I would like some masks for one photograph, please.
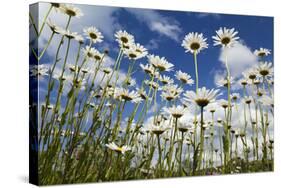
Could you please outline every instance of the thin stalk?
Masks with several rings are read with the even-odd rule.
[[[42,25],[38,34],[38,36],[40,36],[46,23],[46,21],[53,7],[51,4],[45,16],[44,17],[42,24]]]

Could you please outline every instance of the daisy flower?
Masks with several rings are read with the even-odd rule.
[[[257,78],[253,80],[253,84],[257,86],[261,83],[260,77],[259,79],[257,76]]]
[[[183,132],[187,132],[190,128],[190,126],[184,123],[179,123],[178,128],[179,131],[185,133]]]
[[[82,67],[81,72],[85,74],[89,73],[89,69],[87,68],[83,68]]]
[[[134,36],[130,34],[125,31],[120,30],[115,33],[116,40],[119,44],[120,47],[125,49],[130,47],[133,43],[134,45]]]
[[[171,115],[175,118],[179,118],[182,117],[187,110],[185,107],[180,105],[176,106],[174,104],[174,106],[167,108],[166,106],[163,110],[163,112],[165,112]]]
[[[273,70],[272,63],[270,62],[268,62],[264,61],[266,62],[260,62],[260,63],[257,67],[257,71],[260,75],[264,77],[267,76],[272,76],[273,74]]]
[[[145,80],[144,83],[150,87],[152,87],[154,89],[158,89],[159,88],[159,84],[156,82],[148,80]]]
[[[253,101],[253,97],[249,96],[245,96],[244,98],[244,102],[247,104],[249,104]]]
[[[50,3],[53,8],[55,8],[55,11],[58,11],[60,9],[61,5],[60,3]]]
[[[135,60],[145,57],[147,54],[146,48],[145,50],[144,47],[139,44],[138,43],[138,47],[136,44],[132,44],[129,48],[124,50],[124,54],[127,55],[128,58],[134,60]]]
[[[103,56],[104,55],[97,50],[97,49],[89,47],[91,46],[86,46],[83,50],[84,55],[87,56],[92,59],[96,61],[100,61],[102,58]]]
[[[209,90],[204,87],[198,89],[198,93],[197,94],[193,91],[186,91],[184,94],[184,99],[187,103],[188,102],[194,103],[203,108],[204,107],[208,105],[210,103],[214,102],[216,98],[219,94],[219,90],[217,90],[213,89]]]
[[[243,78],[239,80],[239,83],[243,86],[247,86],[245,85],[249,84],[249,80],[247,78]]]
[[[260,99],[260,101],[263,105],[272,107],[273,109],[274,105],[274,97],[266,96],[268,95],[263,95]]]
[[[138,43],[137,43],[133,46],[135,47],[135,51],[144,57],[145,56],[149,53],[148,52],[146,48],[142,45],[141,45]]]
[[[177,71],[175,77],[176,75],[176,78],[182,82],[182,83],[190,85],[194,84],[194,80],[190,78],[192,77],[188,74],[181,71]]]
[[[77,73],[79,68],[78,66],[72,65],[67,65],[69,66],[69,70],[72,72],[73,72]]]
[[[211,104],[206,107],[207,109],[210,113],[214,113],[218,107],[218,104],[215,102]]]
[[[48,19],[47,22],[46,22],[49,27],[53,33],[58,34],[62,34],[63,33],[63,29],[52,22],[51,19]]]
[[[131,86],[131,87],[136,85],[136,80],[130,77],[126,80],[126,84],[129,86]]]
[[[246,79],[249,79],[253,81],[253,80],[257,78],[258,74],[258,72],[256,68],[251,68],[247,70],[242,73]]]
[[[168,92],[174,93],[176,95],[180,95],[183,91],[183,89],[177,85],[175,84],[168,84],[170,85],[166,85],[162,87],[162,90]]]
[[[75,39],[78,35],[78,33],[76,32],[72,32],[69,30],[64,30],[62,34],[69,39]]]
[[[83,17],[83,15],[82,11],[78,8],[70,4],[61,4],[60,7],[60,11],[65,14],[71,17],[75,17],[80,18],[82,15]]]
[[[77,34],[75,37],[75,40],[79,42],[81,44],[85,43],[84,42],[84,39],[82,35]]]
[[[163,83],[162,84],[166,85],[167,84],[173,84],[174,82],[175,81],[168,76],[165,75],[161,76],[160,74],[159,81]]]
[[[98,43],[102,42],[104,37],[103,36],[99,30],[95,27],[87,27],[89,28],[84,28],[83,31],[84,33],[87,37],[89,39],[94,43]]]
[[[232,93],[230,96],[233,101],[237,101],[240,97],[240,94],[238,93]]]
[[[200,53],[200,51],[206,48],[208,48],[208,44],[206,42],[207,39],[203,37],[203,35],[201,32],[200,34],[196,32],[192,32],[188,34],[187,34],[184,39],[182,43],[182,45],[186,50],[186,52],[196,53]]]
[[[222,100],[219,100],[219,103],[222,108],[226,109],[228,106],[228,101],[224,99],[220,99]]]
[[[138,93],[135,91],[131,91],[131,93],[128,89],[122,88],[116,88],[114,95],[114,98],[121,100],[128,101],[130,101],[134,103],[138,103],[142,100]]]
[[[141,69],[146,73],[151,75],[152,74],[155,72],[155,68],[150,64],[145,64],[147,65],[140,64]]]
[[[155,67],[157,69],[162,72],[163,71],[171,71],[174,66],[174,65],[168,62],[165,58],[166,57],[161,57],[161,58],[158,56],[152,55],[148,55],[148,59],[149,63]]]
[[[101,71],[105,74],[110,74],[112,71],[112,69],[108,67],[105,67],[101,68]]]
[[[216,83],[217,87],[228,87],[228,79],[226,78],[220,78]],[[230,77],[230,81],[229,79],[230,85],[232,85],[234,81],[233,77]]]
[[[148,97],[145,90],[143,89],[137,89],[138,93],[143,100],[146,100]]]
[[[265,48],[258,48],[260,49],[256,49],[254,52],[255,55],[259,57],[262,57],[267,56],[271,54],[270,50]]]
[[[164,133],[168,128],[163,124],[159,125],[151,124],[149,128],[149,129],[153,134],[160,135]]]
[[[110,149],[119,153],[126,154],[124,153],[131,150],[131,148],[129,146],[125,145],[121,147],[117,146],[114,142],[110,142],[112,143],[106,144],[106,148],[107,147]]]
[[[179,98],[179,94],[178,94],[174,92],[172,92],[168,90],[169,91],[163,91],[161,94],[162,99],[169,101],[176,99],[178,96]]]
[[[31,72],[30,76],[39,77],[47,76],[48,74],[49,69],[46,65],[42,64],[40,65],[34,65],[30,67],[30,72]]]
[[[220,29],[216,31],[216,36],[211,37],[214,39],[214,46],[220,45],[224,48],[225,47],[231,47],[236,43],[239,38],[239,37],[235,36],[239,33],[233,28],[232,29],[228,29],[224,27],[225,28],[220,28]]]

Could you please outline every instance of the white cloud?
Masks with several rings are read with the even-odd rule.
[[[198,13],[197,16],[197,18],[214,17],[212,18],[219,19],[221,18],[221,15],[220,14],[212,13]]]
[[[71,31],[75,31],[80,33],[82,32],[84,27],[94,26],[101,30],[102,33],[107,37],[113,39],[113,35],[116,30],[120,27],[119,24],[113,14],[117,11],[119,10],[119,8],[113,7],[100,7],[96,6],[80,5],[74,5],[81,9],[84,14],[85,15],[79,18],[72,18],[70,26]],[[54,11],[53,10],[49,16],[49,17],[53,22],[62,27],[64,27],[66,23],[68,17],[61,13]],[[41,21],[42,22],[46,12],[47,11],[49,6],[50,6],[49,3],[41,3],[40,5],[40,9],[39,20],[41,25]]]
[[[158,48],[159,46],[158,41],[159,43],[159,41],[155,39],[150,39],[152,40],[149,40],[148,44],[144,46],[149,50],[153,50]]]
[[[222,50],[220,54],[219,60],[222,62],[226,61],[225,60],[226,54],[227,56],[227,60],[231,74],[231,76],[236,77],[237,77],[241,76],[242,72],[246,69],[256,64],[257,63],[257,59],[256,57],[250,49],[250,48],[243,44],[239,43],[237,43],[234,47],[227,49]]]
[[[161,14],[156,11],[152,10],[146,10],[130,9],[126,9],[127,11],[136,16],[137,19],[141,22],[143,22],[147,24],[150,30],[158,33],[161,35],[167,36],[168,37],[173,40],[178,41],[179,41],[179,34],[180,34],[182,30],[178,21],[174,19],[162,16]]]

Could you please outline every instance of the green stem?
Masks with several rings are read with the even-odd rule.
[[[51,11],[53,6],[51,5],[48,10],[43,20],[43,22],[39,32],[38,36],[40,36],[46,23],[46,21]]]
[[[40,60],[43,56],[45,52],[49,46],[52,40],[55,33],[53,31],[46,45],[43,50],[40,54],[38,58],[38,61],[40,61]]]

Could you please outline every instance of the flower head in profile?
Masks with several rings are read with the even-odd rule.
[[[264,77],[267,76],[272,76],[273,74],[273,70],[272,63],[270,62],[268,62],[264,61],[266,62],[260,62],[260,63],[257,67],[257,71],[260,75]]]
[[[83,16],[83,12],[78,8],[73,5],[69,4],[60,4],[60,11],[65,14],[71,17],[75,17],[79,18]]]
[[[49,69],[46,65],[42,64],[38,65],[34,65],[30,67],[30,74],[31,72],[30,76],[39,77],[39,78],[45,76],[49,75],[48,74]]]
[[[166,106],[163,110],[163,111],[171,115],[175,118],[179,118],[182,117],[187,110],[185,107],[180,105],[176,106],[174,104],[174,106],[167,108]]]
[[[232,93],[230,96],[233,101],[237,101],[240,97],[240,94],[238,93]]]
[[[150,64],[145,64],[147,65],[140,64],[141,69],[146,73],[150,75],[154,74],[155,70],[155,68]]]
[[[126,81],[126,85],[132,87],[136,85],[136,80],[131,77],[129,77],[124,81]]]
[[[177,71],[175,77],[176,75],[176,78],[184,84],[186,84],[190,85],[194,84],[194,80],[190,78],[192,77],[188,74],[181,71]]]
[[[165,92],[172,94],[176,96],[179,96],[183,91],[183,89],[176,84],[170,84],[162,86],[162,90]]]
[[[236,36],[238,33],[234,28],[230,29],[223,27],[225,28],[220,28],[220,29],[216,31],[216,36],[211,37],[214,39],[214,46],[220,45],[224,48],[225,47],[231,47],[236,43],[239,38],[240,37]]]
[[[168,62],[165,58],[166,57],[161,57],[154,55],[148,55],[148,60],[151,65],[154,65],[152,66],[161,72],[164,71],[170,71],[172,70],[174,66],[173,64]]]
[[[106,148],[107,147],[112,150],[120,153],[125,154],[125,152],[132,150],[131,149],[129,146],[125,145],[121,147],[117,146],[114,142],[110,142],[112,143],[106,144]]]
[[[95,27],[87,27],[89,28],[84,28],[83,31],[84,33],[87,37],[89,39],[94,43],[98,43],[102,42],[104,37],[103,36],[99,30]]]
[[[76,73],[78,72],[79,68],[80,67],[70,64],[69,63],[68,67],[71,72]]]
[[[61,4],[62,3],[50,3],[53,8],[54,8],[56,12],[60,10]]]
[[[167,129],[168,131],[168,127],[164,124],[161,124],[161,123],[158,125],[159,124],[155,125],[154,123],[149,126],[149,130],[154,134],[159,135],[163,134]]]
[[[162,99],[165,100],[170,101],[175,99],[178,98],[179,94],[177,94],[168,90],[169,91],[163,91],[161,94]]]
[[[161,94],[162,99],[164,99],[168,101],[174,100],[174,99],[178,98],[183,91],[183,89],[182,88],[177,86],[178,85],[171,84],[170,85],[166,85],[162,87],[163,92]]]
[[[61,34],[62,34],[69,39],[76,39],[74,38],[78,37],[78,33],[76,32],[72,32],[69,30],[63,30]]]
[[[271,54],[270,50],[265,48],[258,48],[260,49],[256,49],[254,52],[254,54],[258,57],[263,57],[267,56]]]
[[[125,49],[124,52],[125,56],[126,54],[128,58],[134,60],[135,60],[145,57],[147,55],[147,51],[142,45],[138,44],[133,44],[131,45],[130,46],[130,47]]]
[[[216,85],[219,87],[228,87],[228,79],[223,77],[221,78],[218,80],[217,79]],[[231,76],[229,80],[231,86],[232,83],[233,85],[234,80],[233,76],[232,78]]]
[[[200,53],[200,51],[206,48],[208,48],[208,45],[206,41],[207,39],[203,37],[203,35],[201,32],[200,34],[196,32],[191,32],[186,35],[182,43],[182,45],[186,50],[186,52],[190,52],[192,53],[197,52],[195,53]]]
[[[74,39],[80,43],[81,44],[85,43],[84,42],[84,39],[82,35],[77,34]]]
[[[145,80],[144,83],[150,87],[152,87],[154,89],[158,89],[159,88],[159,84],[157,82],[149,80]]]
[[[102,67],[101,70],[103,73],[107,75],[111,73],[112,72],[112,68],[108,67]]]
[[[52,22],[51,19],[48,19],[47,22],[46,22],[49,27],[53,33],[58,34],[59,34],[63,33],[63,29],[55,24],[55,23]]]
[[[245,96],[244,98],[244,102],[249,105],[250,105],[253,100],[253,97],[251,96]]]
[[[135,91],[129,91],[128,89],[122,88],[116,88],[114,95],[114,98],[121,100],[128,101],[130,101],[134,103],[140,103],[138,102],[142,101],[142,99],[139,94]]]
[[[239,83],[243,86],[247,86],[245,85],[249,84],[249,79],[245,78],[241,78],[239,81]]]
[[[148,97],[145,90],[143,89],[141,89],[137,88],[138,93],[143,100],[146,100]]]
[[[89,47],[91,46],[86,46],[83,50],[84,55],[91,59],[95,60],[96,61],[100,61],[102,58],[103,56],[104,55],[97,50],[97,49]]]
[[[221,107],[225,109],[228,108],[229,105],[227,100],[223,99],[220,99],[218,102]]]
[[[259,100],[263,105],[272,107],[273,109],[274,105],[274,97],[269,96],[267,95],[263,95]]]
[[[163,76],[161,75],[159,76],[159,80],[162,84],[166,85],[167,84],[173,84],[174,82],[174,80],[168,76],[164,75]]]
[[[211,113],[215,113],[218,107],[218,103],[217,102],[213,102],[215,103],[212,103],[206,107],[206,111],[207,110]]]
[[[199,90],[198,91],[197,95],[194,91],[187,91],[182,95],[184,95],[184,99],[187,103],[188,102],[194,103],[201,107],[205,107],[206,106],[210,103],[214,102],[216,98],[219,94],[219,90],[212,89],[210,90],[205,87],[197,89]]]
[[[252,81],[256,79],[258,75],[258,72],[256,68],[254,67],[252,68],[250,68],[242,73],[245,79],[247,79],[252,80]]]
[[[178,129],[180,132],[186,132],[191,129],[192,129],[192,126],[190,124],[179,122]]]
[[[130,48],[131,45],[134,44],[134,36],[130,34],[125,31],[120,30],[115,33],[116,40],[119,44],[120,47],[124,49],[126,49]]]

